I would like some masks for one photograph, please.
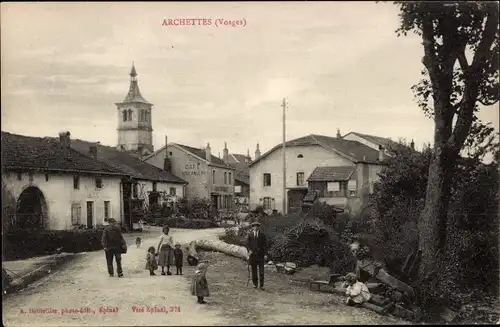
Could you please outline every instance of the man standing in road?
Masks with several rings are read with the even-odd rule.
[[[260,280],[260,289],[263,290],[264,288],[264,258],[266,254],[266,250],[267,242],[265,234],[260,231],[260,222],[253,222],[251,225],[252,229],[248,236],[247,242],[248,258],[250,267],[251,265],[252,275],[252,280],[255,288],[257,288]],[[258,279],[257,272],[257,266],[259,270],[259,277]]]
[[[102,245],[105,252],[108,270],[110,277],[114,277],[113,258],[115,258],[117,266],[117,271],[118,277],[123,277],[123,274],[121,262],[121,254],[126,253],[127,247],[126,242],[122,234],[120,227],[118,227],[114,218],[108,218],[109,226],[103,231],[102,240]]]

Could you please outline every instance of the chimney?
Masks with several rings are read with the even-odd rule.
[[[259,144],[258,142],[256,147],[255,154],[255,160],[258,160],[260,157],[261,153],[259,148]]]
[[[165,136],[165,156],[169,155],[168,154],[167,148],[168,146],[168,138],[166,134]]]
[[[378,161],[383,161],[384,159],[384,147],[381,145],[379,145],[379,148]]]
[[[343,138],[342,137],[340,133],[340,131],[341,130],[337,129],[337,136],[336,134],[337,139]]]
[[[415,145],[413,139],[412,140],[410,144],[410,146],[411,150],[415,150]]]
[[[64,132],[59,133],[59,135],[60,143],[66,148],[70,148],[71,144],[70,139],[70,132],[68,131]]]
[[[225,146],[224,144],[223,155],[223,161],[226,162],[228,161],[228,158],[229,154],[227,146],[227,142],[224,142]]]
[[[249,149],[247,149],[247,154],[245,158],[245,162],[247,163],[251,162],[251,158],[249,154]]]
[[[89,155],[94,158],[97,158],[97,145],[91,145],[89,148]]]
[[[211,162],[211,150],[210,145],[211,144],[207,143],[207,146],[205,150],[206,154],[206,160],[210,162]]]
[[[164,159],[164,170],[167,171],[171,171],[171,162],[169,157],[167,155]]]

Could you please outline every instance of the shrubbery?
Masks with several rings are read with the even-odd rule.
[[[209,220],[203,219],[187,219],[183,217],[172,217],[165,220],[163,226],[167,226],[171,228],[176,228],[195,229],[214,228],[218,227],[217,223]]]
[[[476,161],[462,159],[454,174],[448,220],[445,258],[449,259],[436,269],[438,278],[436,280],[413,285],[420,289],[420,299],[424,301],[431,298],[437,299],[436,294],[432,294],[433,283],[439,283],[445,292],[454,293],[459,290],[486,290],[498,292],[499,271],[498,266],[499,251],[498,236],[499,225],[498,206],[498,173],[497,162],[490,165],[483,165]],[[375,256],[382,259],[393,266],[401,266],[408,254],[418,249],[418,237],[417,222],[424,205],[428,171],[432,150],[428,148],[421,153],[409,150],[400,150],[397,156],[389,159],[388,166],[380,175],[380,181],[375,184],[371,200],[374,210],[372,218],[375,240],[372,245]]]
[[[348,243],[341,239],[340,235],[345,227],[348,217],[345,215],[334,218],[328,208],[324,208],[322,215],[317,218],[302,218],[298,215],[284,216],[267,216],[256,218],[261,224],[260,230],[267,236],[270,259],[274,261],[289,261],[294,262],[301,266],[308,266],[314,264],[330,267],[331,271],[344,274],[355,269],[355,259],[350,251]],[[225,234],[221,239],[225,242],[242,246],[246,246],[246,238],[250,229],[249,227],[227,228]]]
[[[56,231],[22,230],[18,230],[7,233],[3,235],[3,250],[4,260],[12,260],[23,259],[39,255],[46,255],[55,253],[59,251],[64,252],[75,253],[98,250],[102,249],[101,241],[103,228],[97,229],[80,229]]]
[[[290,261],[295,262],[301,266],[308,266],[313,264],[317,264],[321,266],[329,266],[333,272],[339,273],[343,274],[354,270],[355,266],[355,259],[350,251],[349,246],[341,240],[339,236],[335,234],[333,228],[325,224],[318,218],[300,220],[297,225],[288,229],[282,233],[278,234],[275,238],[270,249],[270,254],[273,260],[280,261]]]

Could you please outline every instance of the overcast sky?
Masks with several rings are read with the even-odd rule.
[[[335,136],[338,127],[343,134],[353,131],[386,137],[414,139],[417,146],[432,141],[433,124],[416,105],[410,87],[419,80],[423,49],[417,36],[397,37],[398,10],[392,4],[368,2],[262,3],[1,3],[1,64],[2,92],[1,96],[2,130],[32,136],[57,136],[60,131],[69,130],[73,137],[115,146],[117,141],[117,110],[114,103],[122,101],[128,90],[130,68],[134,60],[142,95],[153,104],[154,149],[163,146],[165,134],[170,141],[200,147],[210,142],[214,155],[221,151],[226,140],[232,153],[253,153],[258,141],[263,153],[282,140],[282,97],[288,98],[287,123],[287,140],[312,133]],[[203,18],[212,20],[212,26],[162,26],[163,19]],[[479,118],[492,122],[498,131],[499,112],[496,105],[482,111]],[[245,27],[215,27],[217,18],[246,21]]]

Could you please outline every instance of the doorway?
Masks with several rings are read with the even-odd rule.
[[[308,191],[305,187],[304,189],[292,189],[288,191],[288,212],[291,213],[297,213],[302,211],[302,208],[303,200]]]
[[[212,208],[213,208],[218,211],[220,207],[219,204],[219,196],[214,194],[211,195]]]
[[[45,197],[39,188],[32,186],[30,186],[22,192],[18,199],[16,207],[16,212],[15,227],[22,229],[44,229],[47,227],[48,219],[47,207]]]
[[[94,202],[92,201],[87,201],[87,228],[92,228],[94,224],[93,225],[94,220],[93,213],[94,206]]]
[[[131,199],[132,195],[132,183],[129,181],[123,181],[122,184],[122,192],[123,214],[123,224],[128,227],[132,229],[132,203]]]

